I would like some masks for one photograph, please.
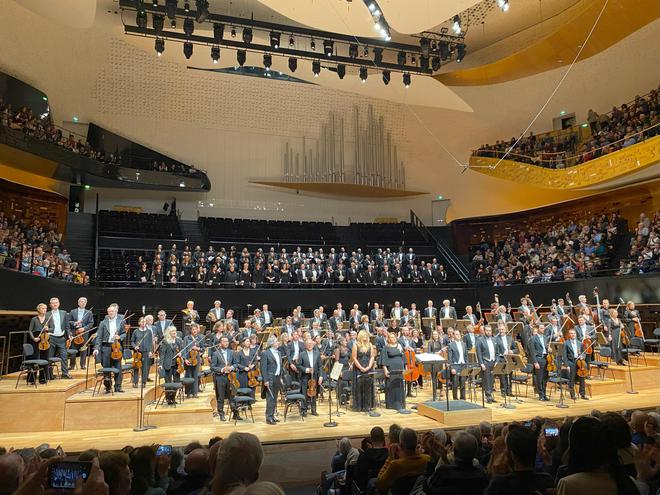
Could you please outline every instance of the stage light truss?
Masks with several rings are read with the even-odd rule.
[[[224,15],[209,12],[202,22],[209,25],[198,27],[188,34],[181,30],[161,28],[156,32],[148,23],[124,24],[125,34],[142,36],[180,43],[190,43],[215,47],[226,47],[232,49],[281,57],[305,59],[321,62],[322,66],[334,71],[338,65],[390,71],[408,74],[431,75],[433,70],[420,64],[422,48],[418,45],[413,45],[373,38],[357,37],[336,33]],[[137,12],[146,13],[149,17],[173,15],[172,6],[166,12],[166,6],[146,1],[136,8],[136,0],[119,0],[119,8],[132,14],[123,19],[136,19]],[[244,37],[224,37],[218,36],[219,29],[213,25],[221,24],[223,29],[243,31],[248,30],[259,35],[246,42]],[[186,9],[177,7],[174,16],[182,21],[176,25],[183,26],[187,19],[197,20],[199,16],[197,12],[191,8]],[[310,49],[312,40],[332,42],[334,49],[332,53]],[[276,49],[272,42],[274,32],[282,35],[283,39],[294,39],[295,43],[277,43]],[[370,55],[351,56],[351,45],[360,47],[360,54],[364,52]],[[378,62],[376,65],[370,53],[377,53]],[[399,53],[406,53],[405,61]]]

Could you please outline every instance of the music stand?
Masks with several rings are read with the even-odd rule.
[[[511,389],[513,392],[513,382],[512,377],[514,371],[521,371],[525,366],[522,356],[523,355],[515,354],[505,356],[507,363],[506,371],[510,375]],[[518,403],[523,403],[523,401],[519,398],[517,392],[515,395],[515,401]]]
[[[437,399],[437,383],[438,365],[440,365],[445,361],[442,357],[437,354],[427,353],[420,353],[416,355],[416,361],[422,363],[425,371],[429,371],[431,373],[432,381],[432,394],[434,403]]]
[[[338,379],[341,377],[341,373],[343,368],[343,364],[336,362],[333,367],[330,373],[329,377],[328,386],[329,390],[328,394],[329,416],[329,420],[322,425],[325,427],[335,427],[339,424],[332,420],[332,389],[336,387]],[[334,381],[334,387],[332,386]]]
[[[367,412],[370,417],[379,417],[382,415],[376,411],[376,402],[378,397],[377,392],[377,376],[382,374],[382,370],[377,370],[375,369],[362,375],[367,374],[372,376],[373,380],[373,395],[374,407]],[[353,393],[355,393],[355,389],[354,391]]]
[[[478,377],[482,372],[481,366],[477,364],[476,366],[470,368],[470,374],[469,378],[471,385],[470,393],[472,402],[473,401],[472,397],[476,394],[476,381]],[[484,382],[483,377],[481,382],[482,402],[482,408],[485,408],[485,401]]]
[[[471,375],[472,367],[468,364],[462,364],[464,365],[459,365],[461,366],[461,370],[456,373],[455,377],[459,379],[459,391],[460,389],[460,377],[464,377],[464,386],[466,381],[468,382],[467,387],[468,385],[471,389],[471,384],[469,381],[471,377]]]
[[[507,355],[504,362],[500,362],[496,363],[493,367],[493,377],[497,376],[502,377],[510,374],[509,364],[513,365],[513,361],[508,359],[509,355]],[[503,391],[504,402],[499,406],[506,409],[514,409],[517,407],[510,403],[507,396],[506,390]]]
[[[449,327],[455,328],[455,327],[457,320],[453,318],[442,318],[439,320],[441,324],[443,329],[445,329]]]
[[[559,387],[560,395],[559,401],[556,405],[557,408],[568,408],[569,406],[564,403],[564,390],[562,384],[563,377],[562,376],[562,363],[558,356],[563,355],[563,349],[564,343],[559,342],[555,342],[550,344],[553,351],[554,356],[557,369],[557,383]]]
[[[432,332],[435,328],[436,321],[435,317],[422,317],[421,322],[422,330],[428,330],[428,335],[426,335],[427,339],[431,337],[430,336]]]
[[[455,328],[459,330],[461,334],[465,334],[467,331],[467,326],[471,324],[471,320],[465,320],[461,319],[463,320],[455,320]],[[444,329],[444,324],[443,327]]]

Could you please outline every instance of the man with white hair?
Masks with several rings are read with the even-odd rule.
[[[70,318],[69,322],[71,332],[74,338],[71,343],[71,349],[78,351],[80,359],[80,366],[83,371],[86,367],[87,355],[87,350],[80,350],[89,338],[91,333],[90,331],[94,325],[94,321],[93,316],[90,310],[86,309],[87,301],[85,297],[78,298],[78,306],[69,313]],[[76,365],[76,361],[75,356],[70,359],[69,368],[74,369]],[[82,336],[83,342],[78,344],[74,341],[76,336]]]
[[[267,424],[273,425],[279,421],[275,418],[276,402],[279,391],[282,372],[282,361],[281,356],[278,350],[279,342],[275,335],[269,335],[266,345],[267,349],[263,354],[261,358],[262,392],[262,399],[266,398],[266,409],[265,414]]]

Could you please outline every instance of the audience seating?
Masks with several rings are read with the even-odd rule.
[[[177,217],[173,215],[169,215],[101,210],[98,217],[99,233],[102,236],[112,236],[135,237],[167,239],[182,237],[181,229]]]

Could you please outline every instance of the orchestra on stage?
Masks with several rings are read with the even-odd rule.
[[[644,341],[640,315],[633,302],[601,300],[595,288],[592,303],[582,294],[574,305],[569,294],[537,308],[528,295],[522,298],[517,308],[500,303],[497,293],[488,310],[482,311],[480,302],[465,307],[459,318],[455,300],[445,299],[437,308],[431,299],[420,312],[414,303],[405,308],[395,300],[388,309],[379,302],[362,309],[356,303],[346,311],[339,302],[329,315],[323,307],[315,308],[307,316],[299,305],[288,315],[274,316],[266,304],[254,310],[242,323],[218,299],[208,311],[199,311],[191,299],[180,313],[170,316],[162,309],[155,315],[136,316],[111,303],[97,324],[84,296],[71,311],[62,310],[57,296],[38,306],[27,333],[31,360],[48,365],[34,367],[26,375],[29,384],[48,383],[58,368],[60,378],[71,379],[70,369],[86,369],[90,359],[94,359],[93,373],[101,377],[107,394],[124,392],[122,376],[128,370],[133,388],[151,383],[150,371],[156,366],[155,385],[163,385],[165,404],[174,405],[182,398],[197,398],[208,377],[214,388],[219,420],[242,419],[241,414],[260,397],[266,404],[266,423],[278,423],[277,403],[299,406],[301,415],[318,415],[317,400],[321,395],[360,412],[374,414],[378,406],[408,414],[406,402],[426,382],[432,385],[434,400],[472,401],[492,404],[514,398],[514,375],[524,373],[530,374],[537,400],[548,401],[547,385],[554,376],[563,396],[588,400],[585,383],[600,360],[609,355],[615,364],[625,364],[629,353]]]

